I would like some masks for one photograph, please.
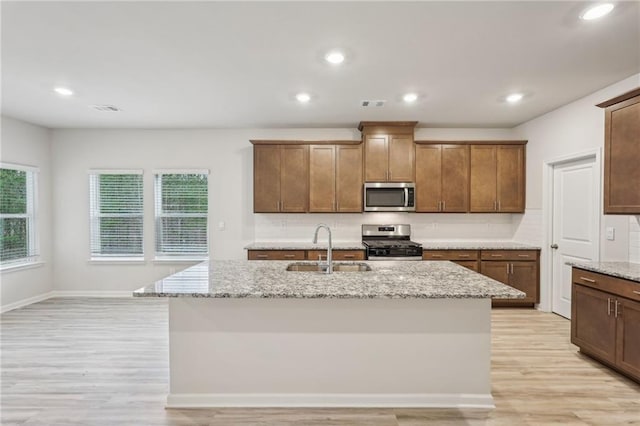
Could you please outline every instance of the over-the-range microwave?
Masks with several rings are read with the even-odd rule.
[[[387,211],[394,212],[415,211],[415,184],[411,182],[368,182],[364,184],[364,211],[375,212]]]

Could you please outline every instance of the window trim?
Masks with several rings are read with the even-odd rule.
[[[210,249],[209,202],[209,177],[210,173],[209,169],[154,169],[153,174],[154,200],[154,257],[153,261],[158,263],[183,262],[197,262],[209,259]],[[158,188],[157,178],[167,174],[174,174],[203,175],[207,175],[207,211],[205,214],[201,213],[186,213],[182,214],[170,213],[161,213],[157,207],[162,204],[158,197],[161,197],[161,187]],[[158,252],[158,233],[159,221],[165,217],[205,217],[207,225],[207,231],[206,235],[207,249],[206,253],[173,253]]]
[[[145,219],[144,204],[144,173],[143,169],[89,169],[87,173],[89,180],[89,263],[125,263],[129,264],[136,263],[145,263],[145,257],[144,226]],[[138,175],[142,176],[142,214],[126,214],[120,215],[112,214],[93,216],[91,212],[99,211],[99,197],[92,197],[92,177],[102,175]],[[94,220],[97,217],[104,217],[110,215],[117,217],[122,217],[128,215],[134,217],[141,217],[142,221],[142,253],[139,255],[130,253],[126,254],[117,254],[113,255],[107,254],[96,254],[92,253],[92,243]]]
[[[21,258],[0,262],[0,271],[4,271],[24,269],[35,267],[41,264],[40,255],[40,241],[38,221],[38,202],[39,196],[38,187],[40,168],[33,166],[14,163],[0,162],[0,168],[19,171],[26,172],[26,188],[27,192],[26,209],[26,214],[0,214],[1,218],[20,217],[24,217],[27,221],[27,256]]]

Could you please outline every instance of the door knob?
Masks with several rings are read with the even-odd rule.
[[[553,249],[557,249],[559,248],[558,244],[554,244],[556,243],[550,245],[552,246],[549,246]]]

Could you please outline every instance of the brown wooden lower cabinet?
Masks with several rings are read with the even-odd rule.
[[[319,256],[321,256],[322,260],[326,260],[327,250],[248,250],[248,260],[318,260]],[[365,250],[339,250],[334,249],[332,252],[332,260],[365,260]]]
[[[572,299],[571,342],[579,347],[581,352],[603,363],[640,382],[640,283],[630,281],[582,270],[574,267],[572,274]],[[629,295],[630,298],[624,297],[620,294]]]

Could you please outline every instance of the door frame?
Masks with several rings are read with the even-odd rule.
[[[551,255],[550,247],[553,239],[553,211],[554,189],[554,170],[555,166],[570,162],[593,158],[599,175],[599,184],[596,189],[596,199],[598,200],[597,225],[597,230],[601,229],[603,206],[602,192],[603,186],[603,175],[602,148],[594,148],[588,150],[566,155],[543,161],[543,183],[542,206],[543,236],[543,246],[541,252],[541,260],[542,272],[541,270],[540,303],[537,309],[547,312],[552,312],[553,282],[553,259]],[[596,260],[600,260],[600,252],[601,248],[600,239],[600,235],[598,234],[595,242],[596,246]]]

